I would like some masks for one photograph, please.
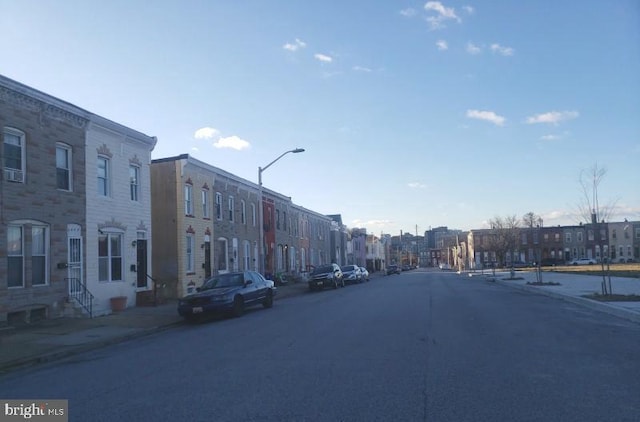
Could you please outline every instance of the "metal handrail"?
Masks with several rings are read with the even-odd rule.
[[[67,281],[69,290],[69,296],[71,297],[87,311],[89,315],[89,319],[93,317],[93,303],[94,295],[87,289],[86,285],[80,279],[76,278],[65,278],[65,281]]]

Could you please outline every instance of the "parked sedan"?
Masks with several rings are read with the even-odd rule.
[[[397,266],[399,265],[392,264],[388,266],[387,265],[386,274],[388,275],[395,274],[399,274],[401,273],[401,269]]]
[[[344,282],[350,284],[356,284],[362,282],[362,273],[360,267],[355,265],[346,265],[341,267]]]
[[[578,258],[580,259],[575,259],[569,262],[569,265],[591,265],[596,264],[596,261],[594,259],[588,258]]]
[[[362,279],[366,281],[369,281],[369,274],[368,270],[364,267],[360,267],[360,268],[362,275]]]
[[[267,280],[259,273],[251,271],[220,274],[205,281],[202,286],[197,288],[195,293],[186,296],[178,301],[178,314],[189,320],[194,320],[201,316],[206,314],[230,312],[233,316],[241,316],[244,312],[245,308],[254,305],[261,305],[266,308],[271,308],[276,290],[273,281]]]

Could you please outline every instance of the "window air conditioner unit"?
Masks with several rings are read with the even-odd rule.
[[[5,169],[4,173],[5,177],[6,180],[12,182],[17,182],[22,183],[23,181],[23,172],[19,170],[9,169]]]

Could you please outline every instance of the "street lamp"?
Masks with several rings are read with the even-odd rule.
[[[259,237],[260,241],[259,250],[259,272],[264,275],[265,267],[264,256],[265,258],[264,245],[264,221],[263,198],[262,177],[262,173],[288,153],[300,153],[306,150],[302,148],[296,148],[291,150],[286,151],[264,167],[259,167],[258,170],[259,194]]]

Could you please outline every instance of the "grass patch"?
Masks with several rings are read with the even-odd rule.
[[[557,282],[528,282],[525,284],[535,286],[557,286],[561,284]]]
[[[595,264],[593,265],[586,265],[574,266],[570,265],[551,267],[542,267],[543,271],[548,272],[553,272],[602,276],[602,269],[601,264]],[[609,268],[610,275],[613,277],[640,278],[640,263],[628,263],[626,264],[611,264]]]
[[[599,301],[604,302],[633,302],[640,301],[640,295],[634,294],[625,295],[619,294],[612,294],[604,295],[595,293],[597,294],[584,295],[583,297],[590,299]]]

